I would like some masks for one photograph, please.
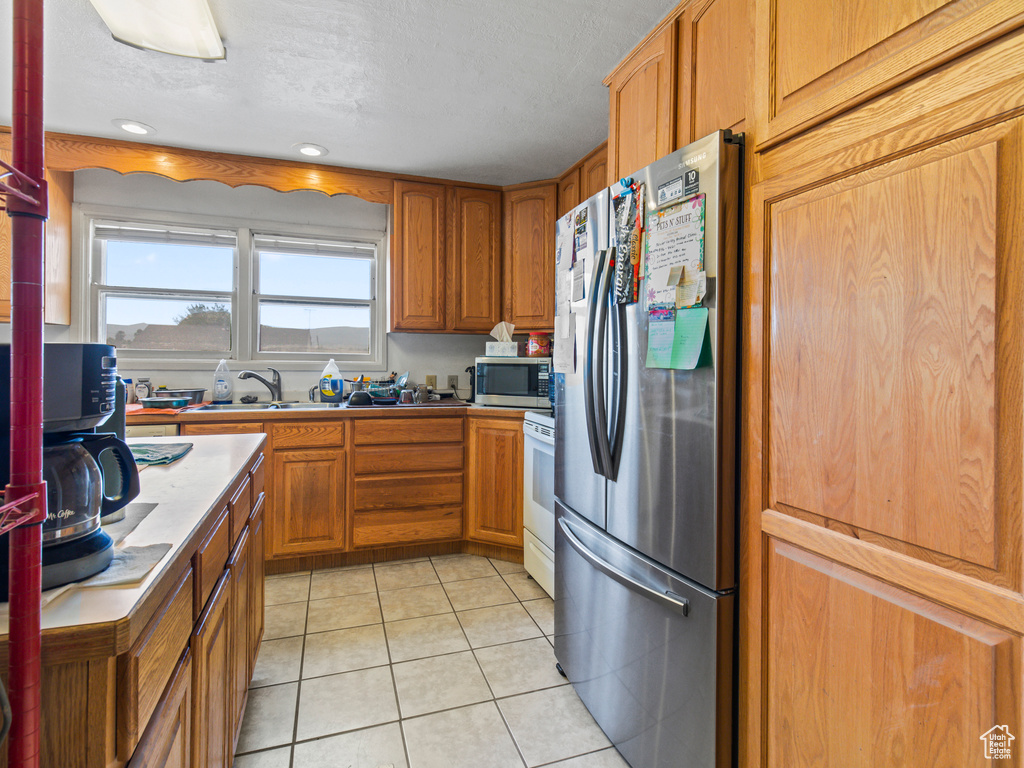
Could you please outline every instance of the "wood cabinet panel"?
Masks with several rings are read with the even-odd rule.
[[[462,506],[450,506],[438,508],[391,510],[356,512],[353,525],[353,542],[355,547],[385,546],[462,538],[463,529]]]
[[[463,499],[463,476],[461,471],[456,473],[408,474],[378,475],[355,478],[355,495],[354,508],[356,512],[377,509],[397,509],[401,508],[461,504]]]
[[[554,245],[556,185],[550,181],[510,191],[504,193],[505,245],[505,292],[506,302],[504,319],[513,323],[519,331],[552,329],[554,324]]]
[[[228,562],[228,569],[231,575],[232,585],[231,632],[231,726],[230,730],[232,754],[239,731],[250,678],[249,614],[252,610],[250,589],[252,577],[251,570],[251,544],[248,528],[244,528]]]
[[[213,435],[236,434],[252,434],[265,432],[263,424],[258,422],[226,422],[222,423],[182,423],[180,427],[180,435]]]
[[[252,509],[252,491],[250,479],[246,477],[231,498],[229,504],[231,523],[231,540],[236,541],[245,526]]]
[[[48,186],[48,207],[49,217],[45,225],[44,266],[44,321],[49,324],[70,325],[71,265],[71,223],[74,181],[73,173],[47,170],[46,175]],[[0,216],[0,322],[10,322],[11,303],[11,232],[10,217],[4,212]],[[0,148],[0,159],[10,163],[12,159],[11,151]]]
[[[1009,724],[1013,732],[1021,718],[1021,638],[782,542],[769,539],[767,569],[765,692],[769,734],[766,765],[794,767],[837,765],[852,768],[905,765],[962,766],[985,764],[980,736],[997,724]]]
[[[195,575],[195,589],[194,616],[201,613],[221,575],[230,552],[232,540],[230,536],[230,520],[227,506],[218,515],[207,536],[197,549],[193,559],[193,568]]]
[[[207,607],[197,623],[192,639],[193,674],[192,765],[196,768],[220,768],[231,765],[233,741],[231,727],[234,719],[231,712],[232,692],[232,658],[231,627],[233,612],[231,597],[233,587],[230,572],[225,572],[218,583]]]
[[[767,146],[909,80],[1024,23],[1024,11],[1016,0],[916,0],[896,5],[859,3],[854,0],[820,3],[803,0],[756,0],[757,46],[755,71],[756,127],[759,146]]]
[[[258,497],[248,524],[251,544],[250,588],[249,589],[250,601],[248,638],[249,642],[249,674],[250,680],[254,669],[260,644],[263,637],[265,625],[265,559],[266,555],[264,517],[265,495],[261,492]]]
[[[398,418],[358,419],[355,425],[355,445],[387,444],[461,442],[463,438],[463,420],[461,416],[417,419]]]
[[[265,486],[266,462],[264,454],[261,454],[256,462],[250,471],[252,497],[255,501],[264,492]]]
[[[120,715],[118,719],[118,750],[120,754],[131,754],[152,716],[180,660],[183,649],[187,648],[193,625],[193,570],[188,566],[175,584],[134,648],[119,660],[118,679]]]
[[[392,330],[445,330],[445,189],[444,185],[401,181],[395,181],[394,186],[393,227],[391,255],[392,307]]]
[[[609,87],[610,109],[608,160],[612,180],[631,174],[671,151],[675,140],[676,62],[677,36],[675,23],[668,23],[632,53],[604,82]]]
[[[751,20],[752,0],[698,0],[689,5],[679,21],[679,54],[677,146],[681,147],[716,130],[726,129],[741,133],[744,129],[753,56],[753,40]]]
[[[449,194],[449,244],[447,307],[447,326],[448,330],[489,332],[501,318],[502,291],[501,276],[501,254],[502,208],[500,191],[459,187],[453,187]]]
[[[271,556],[343,551],[345,547],[345,487],[346,483],[345,454],[337,449],[322,448],[318,449],[275,451],[273,457],[274,476],[273,489],[274,496],[270,532],[272,545]]]
[[[1008,213],[1024,182],[1024,121],[1014,120],[772,203],[769,214],[770,276],[770,507],[795,514],[807,513],[854,527],[859,535],[880,536],[893,547],[1008,587],[1021,588],[1021,390],[1020,329],[1024,320],[1018,296],[1022,283],[1020,252],[1024,235]]]
[[[354,456],[355,475],[463,469],[463,446],[459,444],[441,444],[424,446],[378,446],[361,448]]]
[[[523,547],[523,428],[521,419],[493,419],[473,417],[469,419],[467,454],[466,526],[468,539],[518,547]]]
[[[581,168],[581,202],[588,199],[611,184],[613,180],[609,178],[607,143],[604,143],[584,159]]]
[[[271,429],[273,449],[298,448],[312,448],[324,446],[344,446],[345,422],[327,423],[311,421],[282,424],[273,424]]]
[[[558,179],[557,202],[557,216],[560,217],[575,207],[582,201],[582,197],[581,178],[582,170],[580,166],[575,166]]]
[[[191,768],[192,672],[192,658],[187,646],[184,655],[180,660],[161,698],[149,724],[126,768]]]

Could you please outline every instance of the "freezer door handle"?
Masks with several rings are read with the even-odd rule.
[[[597,556],[582,543],[571,530],[571,525],[565,517],[559,517],[558,523],[567,542],[575,551],[595,568],[609,577],[631,590],[637,592],[671,610],[685,617],[689,615],[689,601],[673,592],[660,591],[638,581]]]
[[[598,360],[603,358],[603,340],[598,337],[603,329],[603,324],[599,326],[598,319],[602,280],[605,266],[602,252],[598,256],[593,274],[588,312],[585,359],[583,375],[584,385],[585,412],[589,445],[595,473],[606,477],[604,460],[603,441],[605,433],[604,422],[598,419],[598,407],[603,405],[603,369],[597,367]],[[601,349],[601,355],[595,350]]]
[[[609,428],[606,393],[606,379],[607,363],[606,358],[609,344],[607,330],[613,271],[611,264],[613,251],[607,250],[599,254],[601,269],[600,285],[592,300],[598,314],[594,342],[599,353],[595,356],[593,373],[594,385],[595,434],[603,475],[609,479],[613,479],[611,448],[608,433]]]
[[[609,420],[610,431],[607,436],[607,470],[606,475],[611,481],[616,481],[624,433],[625,423],[628,363],[627,359],[628,353],[626,329],[625,306],[617,302],[610,287],[608,297],[612,341],[612,349],[613,379],[611,388],[612,396],[611,400],[612,408]],[[609,263],[615,260],[615,250],[611,249]]]

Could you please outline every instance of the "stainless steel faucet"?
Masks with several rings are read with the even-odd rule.
[[[272,380],[269,381],[261,375],[253,371],[247,370],[241,371],[238,375],[237,379],[247,379],[252,378],[257,380],[266,386],[269,390],[271,394],[271,399],[276,402],[283,400],[281,377],[279,371],[273,368],[267,367],[272,374]]]

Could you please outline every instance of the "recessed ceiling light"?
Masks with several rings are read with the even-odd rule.
[[[318,145],[309,143],[300,143],[292,146],[296,149],[302,154],[311,157],[320,157],[328,155],[328,149]]]
[[[116,119],[111,121],[113,125],[127,132],[137,135],[144,135],[155,134],[156,130],[152,127],[139,121],[124,119]]]

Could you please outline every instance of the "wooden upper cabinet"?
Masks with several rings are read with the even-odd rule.
[[[582,162],[581,171],[581,189],[580,202],[585,201],[611,184],[613,180],[609,178],[608,169],[608,158],[607,141],[588,155]]]
[[[73,199],[74,177],[72,172],[47,171],[49,201],[48,205],[49,217],[45,226],[44,305],[44,321],[49,324],[70,325],[71,285],[71,212]],[[11,300],[11,219],[5,212],[0,212],[0,322],[10,322]],[[0,149],[0,158],[9,163],[12,159],[10,150]]]
[[[814,0],[756,0],[757,43],[754,90],[758,147],[767,146],[905,82],[1007,32],[1024,21],[1024,11],[1019,0],[900,0],[894,3],[863,3],[856,0],[835,0],[825,3]]]
[[[554,325],[554,239],[557,186],[555,182],[543,182],[538,184],[524,185],[504,193],[505,245],[505,319],[515,324],[517,330],[552,330]]]
[[[557,206],[557,215],[561,216],[575,207],[584,199],[581,187],[581,167],[576,165],[560,177],[558,183]]]
[[[604,82],[609,87],[610,109],[608,156],[612,179],[617,179],[639,170],[671,151],[675,144],[676,62],[677,39],[676,24],[672,21],[666,23],[633,52]]]
[[[697,0],[686,8],[678,23],[679,50],[677,146],[682,147],[717,130],[727,129],[742,133],[745,126],[753,44],[751,17],[752,0]]]
[[[447,298],[447,330],[489,332],[501,318],[502,291],[501,282],[501,192],[496,190],[455,187],[449,190],[449,253],[448,266],[449,288]]]
[[[392,331],[443,331],[445,327],[445,222],[446,189],[445,185],[400,181],[394,183],[393,225],[391,254],[392,312]]]

